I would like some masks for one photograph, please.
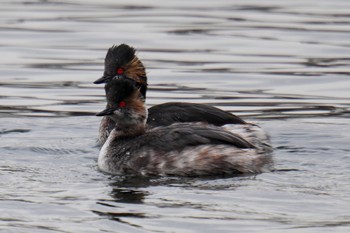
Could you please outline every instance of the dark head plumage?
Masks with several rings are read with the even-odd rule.
[[[128,78],[124,78],[124,79],[111,80],[111,81],[107,83],[105,87],[107,103],[109,107],[113,107],[118,106],[121,101],[124,101],[133,95],[137,92],[138,92],[138,89],[134,80]]]
[[[106,89],[107,107],[103,111],[96,114],[98,116],[106,116],[110,117],[113,121],[117,123],[119,129],[130,129],[130,127],[134,127],[139,128],[137,132],[143,131],[145,127],[147,112],[142,96],[139,90],[135,84],[134,80],[127,78],[112,80],[106,84]]]
[[[132,47],[126,44],[122,44],[117,46],[113,45],[113,46],[109,48],[105,58],[105,74],[110,75],[112,75],[111,76],[116,74],[118,68],[121,68],[131,62],[135,55],[135,51],[137,51]]]
[[[105,68],[103,76],[99,79],[94,82],[96,84],[103,83],[107,83],[114,79],[127,78],[133,79],[137,84],[143,97],[146,97],[147,85],[147,79],[145,67],[135,54],[136,50],[132,47],[126,44],[121,44],[117,46],[114,45],[108,49],[105,59]]]

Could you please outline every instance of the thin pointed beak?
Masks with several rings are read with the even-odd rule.
[[[103,76],[95,81],[94,80],[94,84],[99,84],[108,82],[114,77],[112,76],[103,75]]]
[[[100,78],[94,82],[94,84],[98,84],[110,82],[111,80],[115,80],[119,79],[128,78],[123,74],[118,74],[114,76],[110,76],[104,75]]]
[[[106,108],[106,109],[96,114],[96,116],[103,116],[112,115],[113,113],[116,109],[114,108]]]

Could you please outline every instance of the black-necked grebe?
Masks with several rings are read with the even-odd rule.
[[[192,103],[169,102],[162,104],[156,105],[148,109],[148,114],[147,123],[148,127],[166,126],[178,122],[205,122],[213,125],[220,126],[227,124],[246,124],[245,121],[234,115],[209,105]],[[103,76],[94,82],[95,84],[104,83],[108,83],[105,85],[106,93],[108,88],[110,88],[111,84],[107,85],[112,79],[129,78],[135,80],[137,86],[139,86],[142,96],[146,99],[147,81],[146,70],[142,63],[135,54],[135,49],[125,44],[120,45],[109,48],[105,58],[105,68]],[[114,122],[107,117],[104,117],[101,121],[99,132],[99,137],[98,142],[101,146],[105,142],[110,132],[114,127]]]
[[[117,123],[99,152],[98,165],[101,170],[108,173],[119,175],[131,174],[136,175],[153,175],[198,176],[243,174],[248,173],[253,174],[271,170],[272,163],[271,150],[267,137],[261,131],[262,137],[244,138],[237,134],[230,132],[227,128],[201,123],[175,123],[169,126],[163,126],[147,129],[146,125],[147,117],[147,110],[142,95],[132,79],[111,80],[112,84],[107,93],[108,108],[96,115],[101,116],[107,116]]]

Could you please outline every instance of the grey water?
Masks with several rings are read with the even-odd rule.
[[[105,0],[1,0],[0,17],[0,232],[250,232],[350,232],[350,0],[264,0],[169,1],[123,0],[119,1]],[[113,177],[98,171],[96,164],[99,149],[96,145],[97,131],[100,119],[93,115],[105,106],[103,86],[91,84],[103,74],[103,60],[109,46],[126,42],[138,49],[138,56],[146,65],[149,81],[149,89],[147,101],[148,106],[170,101],[182,101],[210,104],[236,114],[248,121],[258,123],[270,134],[274,148],[275,171],[258,175],[222,178],[157,178]]]

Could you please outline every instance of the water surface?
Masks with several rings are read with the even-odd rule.
[[[349,160],[350,150],[350,91],[350,33],[350,2],[341,0],[300,1],[254,0],[223,1],[117,1],[76,0],[58,1],[5,1],[1,2],[0,31],[0,157],[0,229],[6,232],[268,232],[350,232]],[[95,146],[99,119],[93,115],[105,106],[103,87],[91,83],[103,74],[103,59],[109,46],[125,42],[137,48],[139,57],[146,65],[150,85],[147,102],[149,106],[169,101],[184,101],[210,104],[234,113],[249,121],[256,122],[270,134],[275,148],[274,156],[276,171],[259,175],[227,178],[152,178],[114,177],[98,172],[96,164],[99,148]]]

